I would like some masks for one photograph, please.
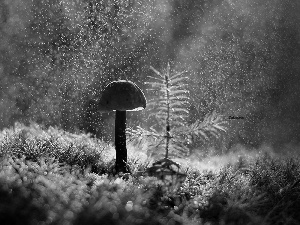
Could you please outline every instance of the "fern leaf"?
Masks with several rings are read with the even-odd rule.
[[[174,74],[170,76],[170,79],[173,80],[179,77],[182,77],[182,74],[186,73],[188,71],[181,71],[183,72],[179,72]]]
[[[180,88],[179,86],[169,86],[168,90],[171,92],[178,90],[187,90],[183,87],[185,86],[180,84]]]
[[[184,81],[188,79],[188,77],[178,77],[176,78],[170,77],[170,83],[171,85],[175,85],[179,83],[180,82]]]
[[[189,112],[189,111],[183,108],[171,108],[170,110],[174,113],[184,113],[188,114]]]
[[[225,126],[222,126],[218,124],[215,124],[214,127],[215,127],[219,130],[223,131],[224,132],[228,131],[227,130]]]
[[[163,106],[158,107],[156,109],[160,111],[164,111],[168,110],[168,108]]]
[[[182,95],[178,96],[172,96],[171,95],[170,100],[174,100],[173,101],[175,100],[178,101],[176,100],[181,101],[185,101],[189,100],[189,97],[185,95]]]
[[[172,92],[172,96],[179,94],[184,96],[184,95],[188,93],[188,91],[187,90],[183,90],[177,89],[179,90],[172,90],[171,94]]]
[[[144,83],[151,86],[151,83],[154,82],[159,82],[163,84],[165,80],[164,78],[156,77],[152,76],[148,76],[148,79],[154,80],[150,82],[146,82]]]
[[[225,124],[225,121],[223,121],[222,116],[219,115],[215,112],[210,113],[212,114],[207,114],[202,122],[198,120],[194,123],[190,125],[190,130],[186,129],[185,132],[189,133],[189,137],[190,139],[197,138],[204,138],[204,140],[208,140],[209,139],[209,135],[215,137],[219,137],[221,131],[225,131],[226,133],[226,127],[222,124]]]
[[[159,71],[154,68],[155,67],[150,66],[150,69],[156,73],[158,75],[163,78],[164,78],[164,74],[163,76]]]
[[[170,103],[170,107],[173,108],[177,106],[182,106],[184,103],[176,101],[177,102],[174,102]]]
[[[204,137],[205,140],[208,140],[209,138],[204,131],[199,129],[197,133],[196,133],[198,137]]]
[[[144,83],[149,84],[154,88],[159,88],[164,87],[164,84],[156,82],[146,82]]]

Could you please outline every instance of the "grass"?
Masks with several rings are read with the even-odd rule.
[[[297,158],[274,158],[267,154],[261,154],[257,157],[249,159],[243,156],[236,162],[228,164],[214,170],[204,170],[196,163],[182,163],[182,168],[187,174],[187,178],[179,189],[169,192],[160,185],[156,178],[139,176],[137,172],[145,169],[152,162],[143,153],[134,151],[134,145],[128,148],[128,162],[132,174],[126,179],[113,175],[114,155],[114,148],[106,143],[83,134],[71,134],[55,128],[43,129],[37,125],[25,126],[17,124],[12,128],[3,130],[0,134],[0,218],[1,224],[118,224],[204,224],[300,224],[300,165]]]

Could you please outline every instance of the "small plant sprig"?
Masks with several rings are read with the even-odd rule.
[[[142,143],[146,138],[153,144],[149,145],[151,149],[158,150],[165,142],[165,159],[169,158],[171,152],[177,156],[182,154],[187,155],[189,152],[187,145],[197,139],[201,139],[201,141],[208,141],[212,137],[219,137],[222,132],[226,132],[226,121],[224,117],[216,113],[215,111],[206,115],[204,120],[197,119],[194,123],[190,124],[186,121],[189,115],[188,107],[190,103],[189,92],[187,89],[187,83],[188,77],[184,76],[185,72],[179,72],[171,73],[170,63],[168,64],[165,72],[161,73],[154,68],[150,67],[155,74],[155,76],[149,76],[153,81],[146,83],[151,86],[147,90],[153,92],[157,97],[151,100],[148,104],[151,111],[149,118],[155,118],[158,125],[150,128],[150,130],[147,130],[139,126],[135,129],[128,129],[128,133],[132,140]]]
[[[193,123],[188,126],[184,126],[180,127],[180,132],[183,136],[187,143],[192,143],[197,139],[199,139],[204,142],[209,141],[212,137],[216,138],[220,137],[221,133],[222,132],[226,132],[228,128],[224,125],[227,123],[226,118],[219,114],[215,111],[214,111],[211,113],[206,114],[206,115],[202,121],[198,119]]]
[[[147,90],[155,92],[159,94],[158,98],[150,101],[149,106],[152,107],[152,112],[149,116],[154,116],[158,122],[158,124],[165,126],[164,134],[160,136],[166,140],[165,145],[165,158],[169,158],[169,154],[170,146],[172,150],[179,150],[177,147],[180,142],[177,138],[176,131],[177,128],[184,126],[185,119],[188,115],[189,112],[186,108],[189,99],[188,92],[186,87],[187,83],[185,82],[188,79],[182,75],[186,72],[181,72],[173,74],[171,72],[170,64],[168,64],[166,70],[164,74],[162,74],[154,68],[150,67],[154,72],[157,76],[150,76],[154,81],[150,82],[146,82],[152,87]],[[184,145],[179,147],[184,148]]]

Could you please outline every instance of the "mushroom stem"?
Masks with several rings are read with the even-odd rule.
[[[126,138],[126,132],[125,134],[126,126],[126,111],[122,111],[116,110],[115,125],[115,139],[116,159],[116,171],[117,173],[121,172],[126,173],[127,171],[126,165],[127,163],[127,157]]]

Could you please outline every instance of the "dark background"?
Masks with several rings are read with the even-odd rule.
[[[111,81],[118,79],[129,79],[137,83],[149,97],[144,83],[152,72],[148,66],[163,70],[169,61],[174,70],[181,71],[186,70],[189,78],[189,90],[191,95],[190,110],[190,121],[201,118],[207,113],[215,110],[227,116],[243,116],[244,120],[231,120],[227,134],[222,139],[212,144],[222,149],[229,149],[237,143],[256,148],[264,144],[271,145],[275,150],[288,151],[298,151],[300,138],[300,0],[168,0],[123,0],[82,0],[0,0],[0,129],[11,126],[18,121],[26,124],[34,122],[48,126],[57,126],[71,132],[79,131],[90,132],[109,141],[113,132],[114,113],[101,114],[96,111],[96,100],[105,86]],[[141,122],[148,112],[144,111],[139,113],[129,113],[128,125],[152,126]]]

